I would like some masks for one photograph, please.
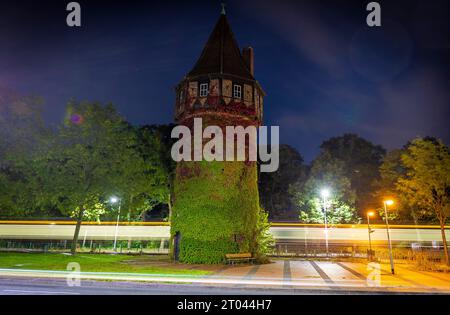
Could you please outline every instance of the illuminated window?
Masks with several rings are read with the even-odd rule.
[[[242,97],[242,89],[241,85],[234,85],[233,90],[233,97],[237,99],[241,99]]]
[[[208,83],[202,83],[204,84],[200,84],[200,97],[206,97],[208,94]]]

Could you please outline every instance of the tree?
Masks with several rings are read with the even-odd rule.
[[[152,128],[134,128],[133,132],[137,135],[136,143],[132,150],[129,151],[130,156],[124,156],[127,167],[123,169],[123,173],[119,177],[121,181],[118,185],[124,198],[123,207],[128,213],[128,220],[139,220],[143,218],[146,211],[150,210],[156,205],[167,202],[169,198],[169,175],[164,163],[162,155],[165,151],[164,146],[159,135]]]
[[[332,138],[322,143],[321,148],[321,152],[326,152],[334,159],[341,161],[344,174],[350,181],[352,190],[356,192],[356,207],[360,215],[364,215],[364,212],[369,208],[373,208],[378,205],[378,201],[373,196],[373,181],[379,178],[379,168],[386,153],[385,149],[379,145],[375,145],[369,141],[354,134],[345,134],[342,136]]]
[[[167,205],[169,210],[169,216],[170,214],[172,205],[173,187],[174,178],[175,176],[176,164],[172,157],[171,152],[172,146],[176,140],[171,137],[171,132],[175,125],[173,124],[167,124],[163,125],[147,125],[140,128],[140,132],[142,135],[151,136],[152,140],[143,142],[142,151],[146,154],[146,158],[151,155],[151,161],[158,161],[157,163],[160,169],[158,173],[165,178],[163,190],[161,195],[162,199],[158,199],[161,205]],[[147,139],[145,137],[141,139]]]
[[[22,96],[8,89],[0,88],[0,209],[1,211],[0,216],[20,216],[29,215],[38,209],[33,201],[34,194],[29,184],[27,173],[28,174],[30,170],[30,161],[32,153],[41,146],[43,142],[49,136],[50,131],[45,125],[42,116],[42,101],[39,97],[31,96]]]
[[[123,179],[121,177],[125,169],[136,161],[129,161],[133,153],[133,149],[136,145],[136,135],[130,127],[116,111],[111,104],[104,106],[97,103],[84,102],[80,103],[70,102],[67,109],[67,114],[63,124],[59,128],[53,138],[35,154],[33,163],[34,171],[32,178],[35,187],[40,186],[38,201],[45,204],[49,202],[55,205],[63,213],[76,219],[76,227],[72,244],[72,254],[75,254],[81,224],[83,220],[97,218],[106,212],[104,201],[107,193],[116,191]]]
[[[18,155],[28,153],[39,144],[40,137],[46,134],[47,130],[42,117],[42,99],[35,96],[23,96],[6,89],[0,89],[0,167],[5,168],[12,164]]]
[[[267,211],[271,220],[298,220],[298,212],[289,193],[289,187],[296,182],[302,182],[306,180],[307,172],[307,167],[303,163],[303,158],[298,151],[288,145],[280,145],[280,163],[279,168],[276,172],[270,173],[261,173],[260,176],[259,183],[260,201],[263,209]]]
[[[325,152],[320,155],[313,163],[309,176],[306,182],[302,183],[301,182],[291,186],[291,191],[294,196],[294,200],[300,211],[300,220],[306,223],[324,223],[324,203],[320,193],[323,188],[328,188],[332,194],[327,200],[327,219],[330,224],[349,223],[357,223],[359,220],[357,216],[355,207],[356,193],[351,187],[350,179],[345,176],[344,163],[331,157],[329,153]]]
[[[391,151],[384,157],[382,165],[380,167],[380,177],[375,180],[373,184],[374,190],[373,196],[378,201],[379,205],[378,209],[380,216],[384,218],[384,209],[382,205],[383,199],[396,199],[395,208],[390,211],[389,220],[393,220],[407,222],[409,223],[412,219],[417,226],[420,220],[430,220],[430,213],[422,209],[416,205],[412,205],[408,200],[408,198],[399,190],[397,185],[400,178],[406,175],[407,170],[405,166],[403,165],[401,157],[407,150],[409,143],[401,149],[395,149]]]
[[[416,205],[427,211],[432,211],[438,220],[440,225],[446,263],[450,265],[449,256],[445,232],[445,225],[450,213],[450,148],[439,140],[435,140],[416,138],[408,147],[405,153],[402,154],[401,159],[403,164],[406,168],[406,175],[398,179],[397,189],[403,193],[411,205]]]

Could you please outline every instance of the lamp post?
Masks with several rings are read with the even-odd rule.
[[[393,257],[392,250],[392,246],[390,236],[390,232],[388,220],[388,206],[393,205],[394,202],[391,200],[385,200],[384,202],[385,218],[386,228],[388,241],[389,251],[390,260],[391,270],[392,274],[395,274]]]
[[[329,251],[328,232],[327,212],[327,198],[329,197],[330,193],[329,189],[325,188],[321,190],[321,195],[323,203],[324,219],[325,228],[325,232],[326,252],[326,256],[329,257]]]
[[[116,225],[115,232],[114,240],[114,244],[113,248],[114,252],[116,252],[117,244],[118,233],[120,217],[121,207],[121,199],[117,197],[112,197],[110,200],[111,203],[114,204],[118,203],[118,213]]]
[[[369,247],[368,260],[371,261],[373,260],[372,250],[371,241],[371,233],[375,232],[371,229],[370,224],[370,217],[373,216],[374,216],[374,212],[370,211],[368,212],[367,213],[367,219],[368,231],[369,243]]]

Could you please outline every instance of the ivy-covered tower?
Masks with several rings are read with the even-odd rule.
[[[176,260],[188,263],[222,263],[227,253],[249,252],[258,256],[259,227],[260,215],[256,162],[205,161],[199,162],[184,162],[178,163],[176,171],[171,218],[172,254]],[[203,118],[203,128],[213,125],[222,127],[224,135],[226,126],[259,126],[262,122],[264,92],[254,77],[254,55],[251,46],[240,50],[223,9],[221,15],[200,56],[194,67],[176,87],[176,97],[175,120],[177,124],[187,126],[193,130],[193,118]]]

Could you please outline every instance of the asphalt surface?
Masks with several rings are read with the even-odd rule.
[[[293,294],[298,291],[304,294],[318,294],[317,290],[258,289],[250,288],[240,288],[232,287],[228,288],[200,285],[145,283],[119,282],[83,281],[79,287],[69,287],[65,280],[55,279],[33,279],[11,278],[0,278],[0,295],[264,295]],[[322,290],[323,294],[331,291]]]
[[[125,282],[105,281],[97,281],[83,280],[80,286],[74,287],[69,287],[66,281],[61,279],[48,279],[38,278],[34,279],[15,277],[0,277],[0,295],[50,295],[54,296],[61,295],[181,295],[244,295],[332,295],[336,294],[343,295],[366,295],[395,294],[416,294],[413,292],[399,292],[380,290],[367,291],[356,288],[335,289],[313,288],[307,287],[303,288],[299,287],[291,288],[287,286],[282,288],[275,289],[271,288],[262,288],[260,289],[231,286],[233,287],[214,286],[195,284],[172,284],[150,283]]]

